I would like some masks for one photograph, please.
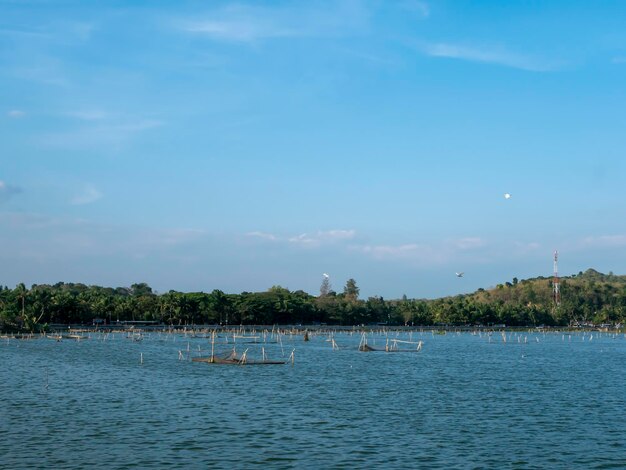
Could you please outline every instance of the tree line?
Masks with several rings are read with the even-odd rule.
[[[113,324],[118,322],[141,321],[177,326],[211,324],[231,325],[314,324],[343,325],[454,325],[563,326],[575,323],[623,323],[626,319],[626,276],[605,275],[592,270],[561,280],[561,303],[557,307],[552,296],[553,279],[539,278],[521,281],[514,279],[489,290],[481,289],[473,293],[429,300],[407,298],[387,300],[377,295],[361,300],[355,279],[348,280],[342,292],[334,292],[325,277],[319,295],[314,296],[301,290],[292,291],[279,285],[262,292],[244,292],[240,294],[228,294],[216,289],[208,293],[171,291],[158,295],[146,282],[115,288],[62,282],[52,285],[34,285],[29,289],[22,283],[12,289],[0,285],[0,331],[37,331],[55,324]]]

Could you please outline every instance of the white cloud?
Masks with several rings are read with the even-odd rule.
[[[311,237],[305,233],[296,236],[288,238],[288,242],[298,244],[304,246],[318,246],[320,241]]]
[[[92,185],[88,184],[83,189],[81,193],[75,196],[70,200],[70,204],[75,205],[85,205],[93,203],[97,201],[103,197],[103,194]]]
[[[548,62],[539,58],[529,56],[512,52],[500,47],[480,47],[446,43],[422,43],[417,46],[418,50],[429,56],[462,60],[474,62],[494,64],[528,71],[541,72],[549,71],[557,69],[560,64]]]
[[[345,240],[354,238],[357,233],[353,230],[331,230],[329,231],[318,231],[316,237],[321,240],[332,241]]]
[[[262,239],[274,241],[278,239],[275,235],[258,231],[254,231],[246,234],[246,236],[251,237],[261,238]]]

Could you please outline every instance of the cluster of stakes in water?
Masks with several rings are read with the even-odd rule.
[[[446,329],[436,328],[391,328],[323,327],[294,327],[278,328],[246,327],[222,328],[144,329],[135,328],[117,331],[92,330],[88,329],[40,334],[4,335],[0,337],[7,346],[13,342],[40,340],[51,340],[57,342],[108,342],[127,341],[140,345],[144,342],[171,343],[175,348],[177,360],[197,363],[231,365],[268,365],[295,364],[296,349],[310,346],[327,348],[332,351],[347,351],[391,353],[420,353],[428,341],[435,341],[442,336],[450,338],[468,335],[489,344],[533,344],[547,340],[565,342],[592,342],[600,337],[614,339],[626,339],[626,333],[619,331],[532,329],[520,330],[481,328]],[[149,359],[144,350],[136,351],[139,364],[143,365]],[[48,371],[46,367],[45,374],[45,388],[48,388]],[[525,349],[521,357],[526,355]]]

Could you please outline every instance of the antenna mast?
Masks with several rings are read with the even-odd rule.
[[[553,294],[554,302],[556,307],[560,306],[560,286],[558,272],[558,251],[554,250],[554,271],[553,290]]]

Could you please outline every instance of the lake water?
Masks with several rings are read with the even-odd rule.
[[[501,335],[406,333],[388,333],[393,338],[424,342],[420,353],[358,352],[359,334],[337,333],[334,337],[340,349],[334,351],[326,335],[313,335],[308,343],[299,336],[283,336],[279,342],[264,345],[270,359],[287,358],[295,348],[295,365],[229,366],[192,362],[187,359],[211,348],[209,339],[153,333],[136,342],[119,333],[106,336],[92,333],[90,340],[0,340],[0,468],[525,468],[626,468],[626,338],[624,334],[590,333],[507,333],[505,343]],[[260,346],[238,341],[238,353],[249,347],[249,358],[260,358]],[[386,339],[382,333],[368,335],[368,345],[385,348]],[[220,350],[232,349],[231,344],[218,346]]]

